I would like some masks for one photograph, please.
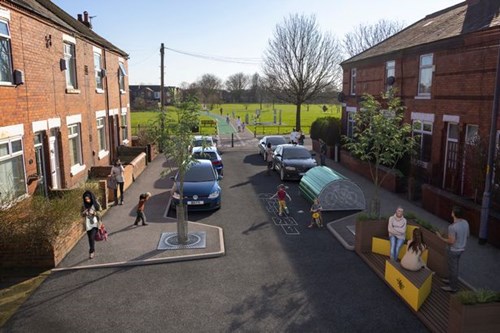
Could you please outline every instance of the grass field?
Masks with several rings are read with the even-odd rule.
[[[273,104],[263,104],[261,109],[259,104],[222,104],[215,106],[213,110],[208,111],[200,111],[200,120],[207,119],[211,119],[210,114],[221,115],[221,107],[222,109],[222,117],[228,115],[232,118],[240,117],[244,121],[248,120],[248,129],[252,131],[256,131],[256,134],[279,134],[288,133],[295,127],[296,109],[295,105],[287,104]],[[330,116],[340,118],[341,116],[341,105],[327,105],[327,111],[323,112],[323,104],[304,104],[301,109],[301,125],[305,133],[308,134],[311,123],[317,118]],[[146,127],[153,121],[157,119],[159,112],[145,111],[147,112],[131,112],[131,118],[132,134],[135,134],[138,127]],[[175,108],[170,106],[166,108],[167,116],[172,115]],[[281,111],[281,126],[280,123],[280,109]],[[260,114],[256,111],[260,110]]]

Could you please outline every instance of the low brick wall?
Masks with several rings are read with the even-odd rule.
[[[461,197],[424,183],[422,186],[422,204],[424,209],[443,219],[451,222],[451,211],[453,206],[457,205],[464,208],[464,217],[469,223],[470,231],[472,235],[477,236],[479,235],[480,220],[481,212],[481,206]],[[488,243],[500,248],[500,214],[490,209],[490,215],[488,219]]]
[[[368,163],[362,161],[353,157],[350,153],[342,150],[340,152],[340,163],[347,168],[363,176],[368,179],[372,180],[372,178],[369,167]],[[384,181],[381,185],[384,189],[394,192],[402,193],[406,191],[403,179],[396,174],[393,170],[390,170],[384,167],[380,167],[380,176],[383,177],[388,173],[388,174]]]

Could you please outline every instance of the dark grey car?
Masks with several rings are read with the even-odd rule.
[[[312,153],[306,148],[304,146],[291,144],[284,144],[276,147],[273,157],[273,167],[280,175],[280,180],[291,179],[299,179],[310,169],[318,165]]]

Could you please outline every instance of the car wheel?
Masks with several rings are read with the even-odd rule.
[[[280,171],[280,177],[281,181],[284,181],[285,179],[285,174],[283,166]]]

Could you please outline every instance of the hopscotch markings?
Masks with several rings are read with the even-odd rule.
[[[269,193],[262,193],[257,195],[264,205],[267,211],[272,215],[272,219],[273,223],[277,226],[281,226],[282,230],[288,235],[300,235],[300,233],[296,227],[298,224],[296,220],[291,216],[287,214],[283,215],[284,216],[279,216],[279,211],[278,202],[276,198],[270,199],[273,194]]]

